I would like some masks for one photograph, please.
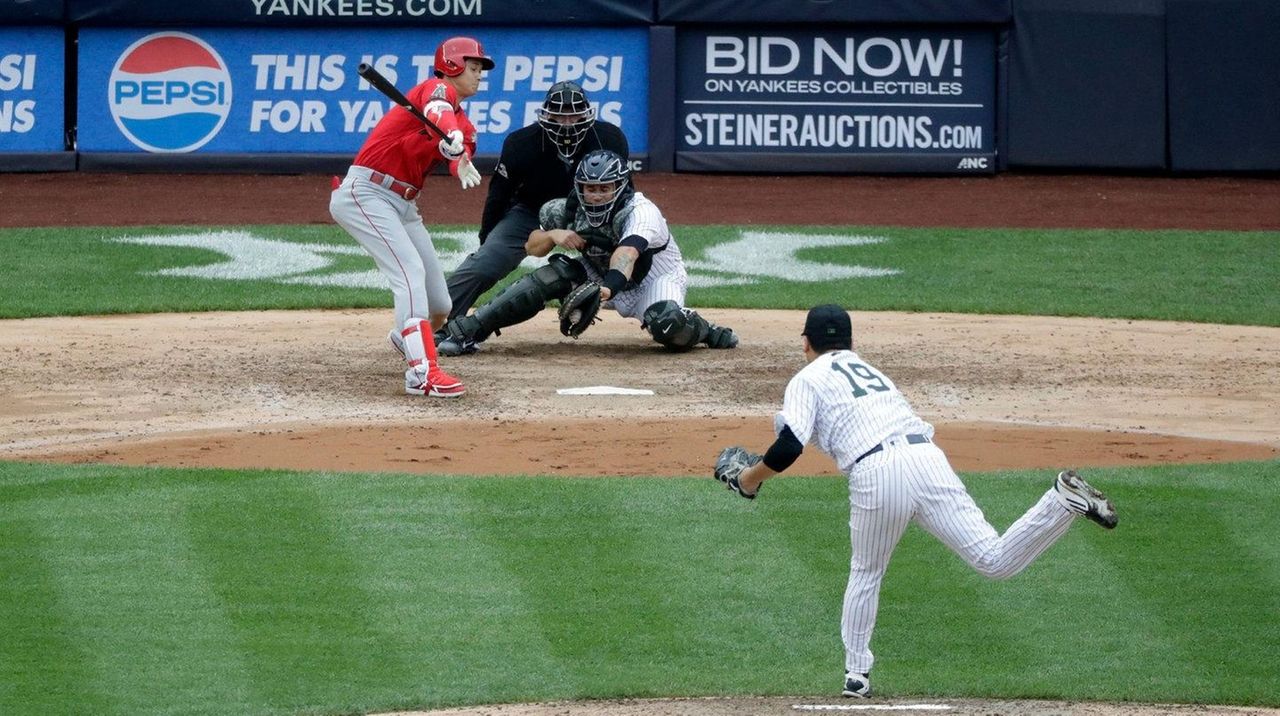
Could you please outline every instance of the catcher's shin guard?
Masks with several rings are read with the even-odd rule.
[[[667,300],[654,303],[643,314],[643,324],[656,342],[673,351],[685,351],[704,343],[712,348],[734,348],[737,344],[737,337],[731,329],[712,324],[693,310],[681,307],[674,301]]]
[[[574,287],[587,279],[586,272],[578,262],[562,254],[552,254],[549,258],[549,263],[520,278],[488,303],[478,308],[472,315],[455,319],[445,327],[449,335],[457,340],[483,341],[499,329],[523,322],[533,317],[543,309],[549,300],[565,298]]]
[[[663,300],[650,305],[645,311],[642,318],[643,325],[649,332],[654,340],[670,350],[683,351],[691,349],[704,339],[708,324],[697,313],[683,308],[673,300]]]

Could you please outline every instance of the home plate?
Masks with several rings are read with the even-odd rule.
[[[556,391],[558,395],[654,395],[654,391],[649,389],[639,389],[609,386],[591,386],[589,387],[563,388]]]
[[[951,710],[952,706],[944,704],[818,704],[811,705],[804,704],[792,705],[793,710],[808,711],[942,711]]]

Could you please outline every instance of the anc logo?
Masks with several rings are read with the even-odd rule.
[[[129,140],[142,149],[153,152],[190,152],[204,145],[216,135],[227,119],[232,101],[232,81],[226,65],[214,49],[203,41],[189,34],[176,32],[159,32],[140,39],[123,52],[112,71],[108,83],[108,102],[115,124]]]

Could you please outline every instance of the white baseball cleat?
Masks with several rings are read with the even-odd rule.
[[[1061,504],[1071,512],[1083,515],[1107,529],[1113,529],[1118,523],[1115,508],[1104,494],[1090,485],[1073,470],[1066,470],[1059,473],[1055,485],[1056,494]]]
[[[866,698],[871,696],[871,688],[869,680],[869,674],[862,674],[854,672],[846,672],[844,683],[841,696],[853,698]]]
[[[461,381],[438,368],[434,368],[424,376],[419,368],[410,368],[405,375],[405,393],[411,395],[424,395],[432,397],[455,398],[465,394],[466,390]]]

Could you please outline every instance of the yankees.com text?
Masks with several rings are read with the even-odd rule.
[[[278,17],[391,17],[395,16],[418,17],[481,16],[483,12],[481,0],[251,0],[256,15]]]
[[[906,148],[947,149],[981,149],[983,145],[982,127],[967,125],[944,125],[934,128],[932,118],[926,116],[866,115],[844,115],[828,116],[777,114],[692,113],[686,116],[684,141],[691,146],[714,147],[768,147],[901,149]]]

